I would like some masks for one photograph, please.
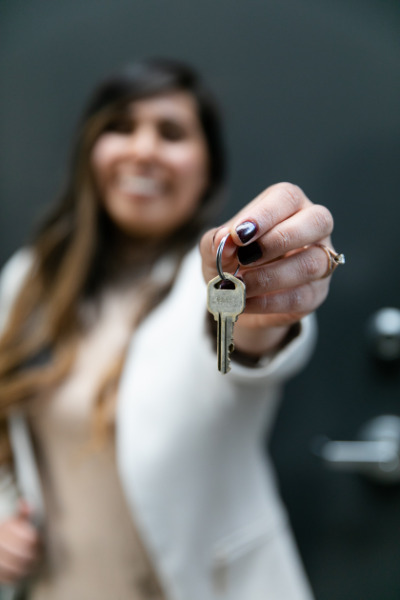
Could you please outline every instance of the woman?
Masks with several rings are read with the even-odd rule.
[[[270,427],[282,382],[305,365],[313,346],[315,330],[312,312],[325,298],[337,255],[327,247],[333,224],[329,210],[311,203],[298,187],[282,183],[268,188],[223,226],[203,233],[199,248],[195,243],[210,224],[221,191],[225,169],[219,122],[213,103],[198,77],[188,67],[173,61],[147,59],[107,81],[95,92],[81,123],[66,191],[30,245],[10,260],[1,278],[0,401],[4,432],[10,423],[11,445],[2,444],[3,473],[13,454],[17,472],[19,462],[18,424],[22,410],[35,442],[46,513],[44,530],[35,526],[41,503],[22,499],[0,526],[0,581],[15,583],[34,572],[29,598],[116,598],[189,600],[228,599],[302,599],[311,598],[275,487],[272,470],[263,453],[264,430]],[[216,252],[221,240],[229,233],[222,257],[224,270],[232,273],[240,261],[239,275],[247,286],[247,304],[235,327],[232,370],[225,378],[217,371],[215,327],[205,307],[206,283],[216,275]],[[44,548],[46,571],[37,569]]]

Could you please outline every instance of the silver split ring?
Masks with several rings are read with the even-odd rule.
[[[219,275],[222,280],[227,281],[227,276],[226,278],[222,267],[222,255],[225,244],[227,240],[231,234],[229,232],[228,234],[224,236],[219,245],[217,251],[216,260],[216,264],[217,270]],[[238,264],[238,266],[234,274],[235,277],[240,268],[240,264]]]

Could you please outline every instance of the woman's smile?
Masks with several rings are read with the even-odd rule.
[[[163,191],[159,181],[152,177],[142,176],[124,173],[123,174],[119,174],[116,180],[116,188],[120,190],[121,192],[134,197],[143,197],[151,199],[159,195]]]

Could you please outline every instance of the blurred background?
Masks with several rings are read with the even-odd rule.
[[[271,445],[281,488],[310,580],[318,600],[392,600],[400,598],[400,479],[399,454],[400,426],[400,283],[398,261],[400,250],[400,5],[398,0],[89,0],[40,1],[0,0],[0,265],[24,242],[33,224],[61,187],[73,132],[81,109],[94,83],[113,69],[141,56],[162,55],[186,60],[204,73],[224,110],[230,163],[230,200],[222,218],[228,217],[272,182],[287,180],[299,184],[313,201],[327,205],[335,216],[334,247],[346,254],[347,264],[334,274],[329,301],[319,311],[320,338],[310,367],[288,384]],[[353,445],[361,439],[371,439],[376,445]],[[395,309],[374,319],[379,310],[389,307]],[[339,447],[328,440],[352,442]]]

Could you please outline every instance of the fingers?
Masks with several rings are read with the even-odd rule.
[[[285,234],[282,238],[286,239],[286,227],[292,217],[299,215],[309,208],[316,208],[314,224],[313,217],[307,225],[314,227],[317,240],[327,236],[332,230],[333,223],[331,215],[325,207],[314,205],[299,187],[289,183],[280,183],[268,188],[234,217],[230,223],[232,236],[235,243],[240,246],[260,237],[275,228]],[[251,232],[242,229],[244,223],[253,223],[255,230],[252,238]]]
[[[300,188],[288,183],[281,183],[270,187],[265,190],[222,227],[211,232],[207,239],[207,244],[212,236],[212,248],[214,252],[223,238],[227,233],[231,234],[224,249],[224,259],[229,262],[233,257],[238,246],[247,245],[251,242],[261,242],[265,235],[280,224],[286,223],[288,219],[308,207],[313,206]],[[275,232],[276,237],[281,235],[283,240],[288,237],[285,226]]]
[[[282,322],[278,320],[279,324],[297,321],[302,317],[317,309],[327,296],[329,284],[325,281],[306,284],[288,290],[273,292],[262,295],[254,296],[246,300],[246,312],[249,314],[263,314],[286,315]]]
[[[299,187],[289,183],[280,183],[269,187],[265,190],[237,214],[231,221],[231,231],[234,242],[239,246],[261,236],[276,226],[307,207],[313,205],[310,201]],[[253,238],[246,237],[245,241],[238,228],[244,223],[252,223],[255,227],[255,234]]]
[[[15,583],[24,578],[31,573],[38,561],[40,552],[40,542],[38,533],[28,520],[30,512],[26,505],[19,507],[17,515],[3,522],[0,526],[0,582],[9,584]]]
[[[220,242],[226,234],[230,234],[223,251],[223,269],[234,273],[239,262],[243,267],[264,265],[283,256],[288,257],[293,252],[317,242],[330,243],[329,237],[333,228],[333,219],[331,213],[323,206],[312,204],[300,188],[288,183],[281,183],[268,188],[222,227],[208,232],[202,239],[200,248],[203,256],[203,274],[207,281],[217,274],[215,261],[216,251]],[[313,258],[309,253],[310,261],[309,270],[314,269]],[[302,281],[297,280],[297,284],[306,283],[311,279],[306,279]],[[240,274],[244,274],[247,269],[241,269]],[[272,278],[275,272],[271,272]]]
[[[333,220],[329,212],[324,206],[314,205],[287,219],[284,223],[280,223],[274,227],[259,239],[259,243],[263,250],[263,258],[267,262],[285,254],[321,240],[327,241],[333,229]]]
[[[308,284],[314,282],[318,282],[319,287],[324,288],[328,285],[326,281],[322,281],[326,274],[328,267],[328,262],[326,254],[324,250],[317,246],[312,245],[281,259],[265,264],[261,264],[254,268],[249,268],[242,271],[240,275],[246,285],[246,295],[248,299],[254,297],[267,293],[286,290]]]
[[[316,310],[325,301],[329,288],[330,278],[326,278],[328,260],[325,251],[320,247],[312,245],[283,258],[257,267],[241,270],[241,276],[246,285],[246,314],[254,314],[275,315],[273,325],[281,325],[295,322],[304,316]]]
[[[204,277],[207,282],[216,275],[216,253],[221,240],[228,234],[221,259],[223,271],[234,273],[240,264],[238,275],[246,284],[246,309],[239,319],[242,329],[254,330],[255,323],[259,329],[288,326],[318,308],[326,298],[329,288],[332,260],[325,246],[331,246],[330,235],[333,229],[333,217],[327,208],[312,203],[299,187],[287,183],[282,183],[269,187],[222,227],[207,232],[203,237],[200,245]]]
[[[292,251],[323,240],[329,243],[329,237],[333,228],[333,220],[331,214],[325,207],[317,205],[306,206],[301,212],[299,212],[287,218],[284,222],[280,222],[264,233],[258,232],[251,242],[239,248],[238,255],[239,261],[244,265],[252,264],[257,260],[261,261],[265,263],[282,256]]]

